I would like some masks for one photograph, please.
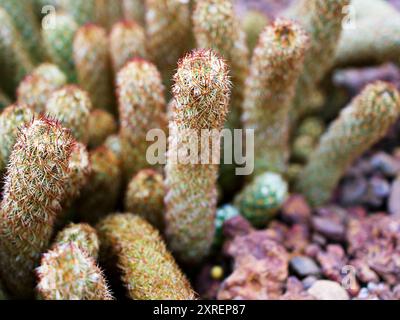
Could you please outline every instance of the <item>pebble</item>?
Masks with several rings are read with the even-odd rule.
[[[348,300],[350,299],[349,295],[345,289],[338,283],[333,281],[325,280],[318,280],[308,289],[308,293],[313,296],[319,300]]]
[[[341,224],[330,219],[318,217],[313,217],[312,220],[312,225],[315,230],[316,231],[321,234],[327,238],[331,240],[337,241],[341,241],[344,239],[345,231],[345,227]]]
[[[293,223],[302,223],[306,222],[310,219],[312,211],[310,207],[305,199],[302,195],[294,194],[289,197],[284,204],[282,208],[282,217],[283,219]]]
[[[398,216],[400,217],[400,178],[397,178],[392,184],[390,194],[388,200],[388,210],[391,215]]]
[[[362,176],[358,176],[351,179],[347,179],[343,184],[341,190],[341,203],[345,205],[350,205],[359,203],[362,198],[366,192],[368,187],[367,180]]]
[[[389,177],[393,177],[400,173],[400,161],[399,161],[385,152],[379,152],[372,157],[370,161],[371,165],[374,170],[378,170],[380,171],[385,175]]]
[[[305,277],[313,275],[316,276],[316,275],[320,275],[321,271],[317,264],[316,264],[314,260],[306,256],[294,256],[290,261],[290,266],[296,274],[297,274],[301,277]]]

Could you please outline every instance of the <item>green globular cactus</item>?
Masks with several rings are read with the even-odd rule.
[[[120,270],[122,281],[128,292],[129,297],[136,300],[191,300],[196,297],[188,281],[177,265],[172,256],[168,251],[158,231],[142,218],[131,214],[116,214],[107,217],[98,224],[97,227],[101,245],[101,260],[113,258],[117,259],[118,269]]]
[[[35,115],[34,111],[28,106],[23,104],[17,104],[6,107],[0,115],[0,173],[4,172],[8,163],[11,152],[14,145],[17,139],[19,131],[24,124],[28,123],[32,120]]]
[[[57,215],[61,210],[60,204],[64,198],[65,188],[69,175],[68,166],[70,157],[75,141],[67,130],[61,127],[60,123],[46,118],[42,117],[33,121],[21,130],[11,154],[7,171],[0,214],[0,270],[1,276],[10,292],[18,297],[29,297],[33,294],[34,282],[34,269],[39,263],[40,255],[47,250],[53,231],[53,226]]]
[[[11,101],[9,97],[0,89],[0,112],[6,107],[10,105],[11,103]]]
[[[12,19],[21,36],[23,41],[23,45],[29,53],[34,63],[40,62],[44,59],[45,55],[45,50],[41,40],[40,27],[36,18],[34,11],[34,6],[32,1],[22,0],[24,1],[6,0],[0,0],[0,7],[4,8]]]
[[[125,20],[117,23],[113,26],[110,35],[110,52],[114,73],[117,73],[127,62],[133,58],[138,57],[146,59],[148,56],[146,42],[145,32],[142,26],[137,23],[136,21]]]
[[[223,226],[225,222],[226,221],[234,217],[239,215],[240,214],[239,210],[234,206],[229,204],[225,205],[217,210],[215,222],[215,232],[214,243],[214,247],[220,247],[223,243]]]
[[[138,58],[127,64],[118,74],[117,79],[118,98],[120,122],[120,134],[122,146],[122,162],[125,176],[128,182],[132,176],[140,170],[149,166],[146,156],[147,148],[152,144],[146,140],[146,136],[150,129],[160,129],[166,131],[166,106],[165,99],[163,95],[163,87],[160,75],[156,67],[152,64],[144,60]]]
[[[100,147],[90,152],[90,156],[91,172],[88,179],[88,182],[83,189],[79,198],[76,203],[76,210],[79,217],[84,221],[92,223],[96,222],[105,215],[114,211],[118,200],[121,182],[121,171],[119,159],[117,157],[113,152],[104,146],[100,146]]]
[[[44,63],[34,69],[32,73],[25,77],[23,81],[18,85],[17,94],[18,103],[23,103],[31,106],[36,112],[40,113],[45,111],[46,104],[53,92],[61,88],[67,81],[65,74],[55,65],[47,63]]]
[[[287,183],[279,174],[271,172],[267,172],[258,176],[249,184],[245,188],[235,199],[235,206],[239,209],[241,214],[251,222],[254,226],[261,227],[263,226],[275,216],[288,196],[288,187]]]
[[[115,119],[113,115],[103,110],[99,109],[95,109],[90,113],[89,120],[88,128],[89,134],[89,148],[95,148],[99,146],[104,143],[108,136],[112,135],[112,134],[116,133],[117,129],[117,124]]]
[[[69,14],[78,24],[78,25],[82,25],[90,22],[94,23],[96,18],[96,0],[58,0],[59,8]]]
[[[122,5],[124,17],[127,20],[131,20],[136,21],[142,25],[146,24],[145,23],[145,1],[143,0],[122,0]]]
[[[104,146],[108,149],[113,153],[120,163],[122,162],[122,148],[120,136],[118,134],[114,134],[110,136],[109,136],[104,143]]]
[[[170,83],[174,72],[176,63],[192,45],[192,29],[191,25],[189,1],[173,0],[145,0],[146,13],[145,14],[145,20],[148,42],[149,53],[153,62],[155,62],[161,73],[166,86],[170,88]]]
[[[167,155],[166,176],[166,185],[167,193],[165,198],[166,208],[166,232],[170,247],[177,256],[184,262],[193,263],[199,262],[208,254],[213,242],[215,229],[214,225],[217,201],[217,189],[216,184],[218,173],[218,166],[208,159],[207,164],[201,163],[202,153],[199,147],[197,154],[198,158],[196,164],[180,162],[176,155],[183,153],[183,148],[190,147],[190,143],[185,142],[187,130],[200,141],[201,130],[222,130],[228,111],[230,92],[230,83],[228,73],[228,68],[225,62],[211,50],[202,50],[192,52],[179,61],[177,72],[174,78],[175,82],[173,92],[175,101],[170,122],[169,150]],[[220,142],[218,138],[211,153],[220,150]],[[205,140],[201,144],[211,145],[211,140]],[[208,150],[210,155],[212,150]]]
[[[7,12],[7,11],[0,7],[0,65],[1,73],[0,84],[7,94],[14,97],[16,87],[26,74],[27,75],[33,68],[33,62],[31,58],[23,45],[23,40],[12,19]]]
[[[125,211],[140,215],[160,230],[163,230],[164,222],[164,198],[165,194],[164,181],[162,174],[152,169],[143,169],[134,176],[128,185],[125,197]]]
[[[259,11],[254,10],[250,10],[246,12],[242,20],[243,28],[246,34],[247,45],[251,53],[253,52],[258,42],[259,37],[261,33],[269,23],[268,17],[263,13]]]
[[[61,121],[66,128],[71,129],[72,134],[77,140],[86,144],[89,139],[89,134],[87,129],[89,122],[89,116],[92,109],[92,105],[87,93],[76,86],[72,85],[68,85],[54,92],[51,96],[46,105],[46,112],[53,116],[57,119]]]
[[[55,245],[66,244],[72,242],[78,246],[81,250],[85,251],[88,255],[96,260],[98,258],[99,250],[100,245],[96,230],[88,224],[82,223],[74,224],[76,223],[71,223],[61,231],[57,235],[55,241]]]
[[[341,112],[339,116],[330,126],[327,131],[321,138],[318,146],[311,156],[308,164],[299,177],[298,182],[298,190],[303,193],[312,204],[316,206],[320,205],[328,201],[335,187],[349,165],[358,157],[386,134],[390,126],[395,122],[399,115],[400,111],[400,95],[394,86],[379,81],[369,85]]]
[[[77,72],[78,82],[83,89],[87,91],[91,99],[93,107],[109,111],[113,111],[113,99],[111,73],[111,69],[109,55],[107,32],[102,28],[93,24],[87,24],[84,26],[80,27],[75,36],[73,47],[74,47],[74,59]]]
[[[107,0],[96,0],[96,22],[104,28],[110,30],[113,25],[118,21],[123,18],[123,13],[122,0],[113,1]],[[144,0],[139,0],[142,1]]]
[[[321,98],[315,99],[317,87],[326,74],[334,64],[334,59],[342,28],[342,24],[344,17],[344,8],[349,5],[350,0],[301,0],[294,3],[285,16],[293,18],[299,22],[309,34],[311,45],[305,56],[304,69],[297,85],[296,95],[291,112],[291,122],[296,123],[297,119],[321,106]]]
[[[77,79],[73,56],[73,43],[75,34],[78,29],[78,25],[70,15],[61,12],[56,14],[54,17],[54,26],[48,27],[42,29],[42,36],[49,57],[52,62],[60,67],[67,77],[68,82],[76,83]]]
[[[295,93],[296,85],[302,70],[305,53],[308,47],[308,38],[302,28],[297,24],[285,19],[279,19],[261,33],[259,41],[252,58],[249,76],[246,83],[243,117],[244,128],[254,130],[254,143],[255,147],[254,154],[254,176],[269,171],[280,173],[285,172],[289,153],[289,111]]]
[[[72,241],[64,244],[56,244],[53,248],[42,256],[41,263],[36,272],[38,278],[38,282],[36,290],[39,298],[45,300],[114,300],[102,272],[96,264],[95,260],[91,256]]]

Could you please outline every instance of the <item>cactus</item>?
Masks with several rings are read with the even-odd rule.
[[[117,73],[131,58],[140,57],[146,59],[148,56],[146,45],[145,31],[144,28],[134,21],[125,20],[127,21],[121,21],[115,24],[112,29],[110,35],[110,52],[114,73]]]
[[[29,106],[22,104],[16,104],[8,107],[0,114],[0,173],[3,173],[6,168],[13,147],[17,139],[18,132],[24,124],[30,122],[33,118],[35,114],[33,110]]]
[[[90,152],[91,172],[88,179],[88,182],[81,192],[81,196],[76,203],[76,210],[80,218],[84,221],[92,223],[96,221],[103,216],[112,212],[115,208],[119,195],[121,179],[121,172],[119,160],[113,152],[104,146],[100,146],[100,147]]]
[[[91,257],[97,260],[99,252],[99,241],[96,230],[88,224],[82,223],[77,224],[71,223],[65,228],[57,234],[55,241],[55,245],[63,245],[72,242],[78,247],[85,252]]]
[[[58,90],[52,94],[46,105],[46,111],[51,115],[55,117],[62,122],[64,126],[70,129],[73,135],[77,140],[86,144],[89,138],[89,134],[87,129],[89,122],[89,117],[92,106],[91,102],[86,92],[73,85],[68,85]]]
[[[43,40],[50,59],[54,64],[58,65],[65,74],[69,82],[75,83],[77,80],[76,72],[73,57],[73,42],[75,34],[78,29],[78,25],[69,14],[62,13],[57,13],[54,20],[55,24],[52,28],[42,28],[42,34]]]
[[[122,161],[122,149],[120,136],[118,134],[114,134],[114,135],[109,136],[104,143],[104,146],[112,152],[115,156],[117,160],[121,163]]]
[[[246,34],[247,44],[248,48],[251,53],[253,52],[258,42],[259,37],[261,33],[269,23],[269,19],[264,13],[254,10],[249,10],[244,16],[242,20],[243,28]]]
[[[165,194],[163,176],[155,170],[149,169],[143,169],[136,174],[131,180],[128,186],[125,197],[125,210],[140,215],[160,230],[163,230],[164,222],[163,224],[164,202],[164,198]]]
[[[117,82],[120,122],[120,134],[122,146],[122,162],[125,176],[128,180],[138,171],[149,166],[146,157],[146,152],[148,147],[151,143],[146,141],[146,136],[149,130],[154,129],[159,129],[166,130],[166,121],[165,100],[163,94],[163,87],[159,73],[156,67],[152,64],[141,59],[135,59],[128,64],[118,73]]]
[[[11,104],[11,101],[9,97],[0,89],[0,112],[6,107]]]
[[[143,0],[122,0],[122,5],[124,17],[127,20],[136,21],[142,25],[146,24],[145,23],[145,1]]]
[[[395,122],[399,115],[400,111],[400,94],[392,85],[379,81],[369,85],[342,111],[337,119],[332,123],[327,131],[321,138],[318,146],[311,156],[308,164],[301,174],[298,180],[298,188],[308,199],[314,205],[320,205],[329,200],[332,192],[341,177],[349,165],[360,155],[385,135],[391,125]]]
[[[96,22],[100,25],[107,30],[110,30],[113,25],[119,20],[123,17],[123,13],[122,0],[113,1],[107,0],[96,0]]]
[[[185,300],[194,299],[195,295],[189,283],[175,262],[171,254],[167,251],[166,247],[157,230],[142,218],[131,214],[118,214],[107,217],[98,224],[97,228],[101,245],[101,258],[108,259],[112,257],[116,258],[118,262],[118,267],[121,273],[122,280],[128,292],[130,298],[138,300],[149,299],[172,300]]]
[[[214,247],[220,247],[223,243],[224,236],[223,235],[223,226],[225,222],[226,221],[240,214],[239,210],[235,207],[231,205],[227,204],[229,205],[225,205],[217,210],[215,222],[215,232],[214,243]]]
[[[45,50],[41,41],[40,28],[34,13],[34,7],[31,1],[0,0],[0,7],[4,8],[12,19],[23,40],[23,45],[28,52],[34,63],[41,62],[45,56]]]
[[[165,84],[168,88],[174,71],[176,62],[191,46],[192,39],[189,1],[173,0],[145,0],[146,11],[145,18],[149,49],[150,56],[160,70]]]
[[[40,113],[45,111],[46,104],[53,92],[65,85],[67,80],[63,72],[55,65],[47,63],[45,63],[34,69],[30,75],[26,76],[23,81],[19,85],[17,91],[17,98],[19,103],[30,105],[36,112]]]
[[[69,177],[68,164],[75,141],[66,129],[62,128],[58,122],[42,117],[29,124],[21,130],[11,154],[7,172],[0,214],[0,273],[8,289],[17,297],[28,297],[33,294],[34,280],[34,268],[39,262],[41,253],[47,249],[52,235],[54,221],[61,208],[60,204],[64,196],[66,183]]]
[[[270,172],[266,172],[258,176],[248,185],[245,188],[235,199],[235,204],[239,209],[242,215],[248,219],[253,225],[259,227],[263,226],[274,217],[288,196],[288,186],[285,180],[278,174]]]
[[[185,164],[177,162],[176,155],[182,152],[185,138],[182,134],[188,129],[200,139],[201,130],[222,130],[228,111],[230,88],[227,65],[212,50],[198,50],[192,52],[179,61],[177,73],[174,78],[175,82],[173,92],[175,101],[170,122],[170,135],[166,169],[166,183],[167,193],[165,198],[166,208],[166,234],[171,248],[182,261],[189,262],[199,262],[208,254],[214,238],[214,227],[217,199],[216,181],[218,174],[218,166],[214,164]],[[219,152],[220,140],[216,146]]]
[[[267,27],[262,33],[252,58],[250,74],[246,82],[243,118],[244,128],[255,130],[254,171],[254,176],[267,171],[281,173],[285,172],[287,164],[289,150],[288,146],[289,130],[289,111],[295,93],[296,85],[302,70],[305,53],[308,47],[308,39],[302,28],[296,24],[286,19],[279,19],[272,25]]]
[[[8,95],[14,96],[15,92],[14,91],[18,84],[23,78],[27,74],[33,69],[33,62],[31,58],[23,45],[23,40],[20,34],[16,28],[13,21],[7,12],[0,6],[0,67],[2,71],[2,76],[0,80],[1,85]]]
[[[106,31],[102,28],[92,24],[88,24],[78,29],[75,37],[73,47],[75,64],[78,78],[78,82],[83,89],[87,91],[94,106],[97,108],[109,111],[113,111],[113,99],[111,73],[109,60],[108,41]]]
[[[58,5],[61,10],[67,13],[75,20],[78,25],[82,25],[91,22],[95,22],[96,17],[95,13],[96,5],[96,0],[58,0]]]
[[[89,147],[94,148],[99,146],[104,143],[107,137],[111,135],[117,131],[117,124],[115,118],[109,113],[103,110],[95,109],[90,113],[89,120],[88,128],[89,136]]]
[[[341,33],[344,8],[349,5],[350,0],[300,0],[291,7],[287,13],[288,17],[298,20],[300,23],[309,34],[311,42],[310,48],[306,53],[303,73],[297,85],[296,94],[292,109],[291,120],[294,123],[304,115],[313,111],[322,105],[320,99],[313,100],[314,92],[321,81],[334,64],[334,58],[336,50]]]
[[[91,257],[74,242],[73,241],[63,244],[57,244],[49,251],[43,255],[40,266],[36,270],[38,278],[37,292],[39,297],[44,300],[112,300],[113,298],[110,292],[102,272],[96,265],[95,260]]]

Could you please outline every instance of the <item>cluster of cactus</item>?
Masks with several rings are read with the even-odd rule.
[[[399,59],[398,42],[398,14],[388,5],[376,0],[370,12],[357,0],[353,3],[359,10],[356,22],[365,27],[366,34],[349,41],[350,30],[341,30],[349,0],[298,0],[274,22],[259,12],[250,11],[240,20],[232,0],[40,0],[32,1],[0,0],[0,173],[3,182],[0,209],[0,298],[77,299],[113,300],[113,296],[106,277],[117,274],[131,299],[196,299],[196,294],[175,259],[187,267],[201,263],[213,250],[221,248],[224,221],[240,214],[256,227],[263,227],[277,216],[291,188],[301,193],[315,206],[327,202],[347,167],[385,134],[400,114],[400,93],[390,84],[377,82],[366,87],[324,131],[326,123],[312,112],[325,103],[321,85],[333,67],[366,60],[376,62]],[[254,172],[245,180],[234,174],[235,166],[215,163],[215,158],[221,159],[222,139],[210,135],[204,139],[204,131],[220,132],[224,128],[254,130]],[[169,145],[158,149],[160,164],[149,161],[148,133],[155,128]],[[375,10],[385,36],[380,37],[368,32]],[[44,5],[53,5],[57,12],[48,15],[40,12]],[[224,147],[232,150],[242,146],[242,140],[233,143]],[[239,193],[235,191],[243,179],[247,183]],[[222,270],[214,269],[215,278],[222,278]],[[204,146],[213,148],[204,154]]]

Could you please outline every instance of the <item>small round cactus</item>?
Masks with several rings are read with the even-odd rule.
[[[89,132],[89,147],[94,148],[99,146],[104,143],[108,136],[114,134],[117,130],[117,124],[115,119],[113,115],[103,110],[99,109],[95,109],[90,113],[89,118],[88,130]]]
[[[263,226],[274,217],[288,196],[288,187],[287,183],[279,174],[267,172],[258,176],[239,194],[235,200],[235,204],[239,209],[241,214],[249,220],[253,225],[258,227]]]
[[[122,162],[122,149],[120,136],[118,134],[114,134],[114,135],[109,136],[104,143],[104,146],[108,149],[113,153],[120,163]]]
[[[128,20],[132,20],[136,21],[142,25],[144,25],[145,21],[145,1],[143,0],[122,0],[122,3],[124,18]]]
[[[149,169],[144,169],[140,171],[133,177],[128,186],[125,198],[125,209],[126,211],[140,215],[160,230],[163,230],[164,198],[165,194],[163,176],[155,170]]]
[[[223,241],[223,226],[225,222],[226,221],[240,214],[239,210],[235,207],[235,206],[227,204],[229,205],[225,205],[217,210],[215,222],[215,231],[214,246],[218,247],[222,245]]]
[[[142,218],[131,214],[116,214],[107,217],[98,224],[97,228],[101,245],[101,256],[105,259],[116,258],[119,269],[121,273],[122,281],[126,288],[130,298],[138,300],[191,300],[196,297],[188,281],[179,268],[171,255],[168,251],[158,231]]]

